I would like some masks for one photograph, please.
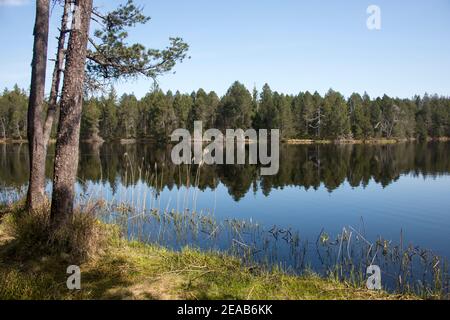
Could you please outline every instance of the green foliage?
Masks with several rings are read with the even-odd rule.
[[[126,94],[119,98],[113,88],[105,95],[86,98],[83,108],[81,127],[82,138],[87,140],[140,139],[151,139],[161,141],[168,141],[171,132],[176,128],[186,128],[192,131],[194,121],[203,121],[204,128],[280,129],[282,138],[313,139],[404,139],[413,138],[424,139],[450,136],[450,98],[435,95],[405,99],[393,98],[386,96],[372,100],[367,94],[361,95],[354,93],[346,100],[340,93],[330,90],[323,98],[319,93],[301,92],[296,95],[288,95],[273,91],[266,83],[258,94],[256,87],[251,94],[242,83],[234,82],[223,97],[219,97],[214,91],[208,92],[202,89],[190,94],[165,92],[156,86],[140,100],[133,94]],[[0,96],[0,138],[15,139],[26,138],[26,119],[27,95],[16,86],[12,91],[5,90]]]
[[[274,104],[276,112],[276,116],[275,120],[276,128],[279,128],[281,133],[281,137],[285,139],[294,138],[294,126],[292,109],[292,99],[290,96],[282,94],[275,92],[274,97]]]
[[[84,139],[89,139],[93,137],[97,137],[99,134],[100,110],[100,103],[97,99],[93,98],[84,102],[83,107],[81,123],[81,137]]]
[[[268,84],[265,84],[262,89],[260,96],[259,109],[259,116],[260,122],[258,128],[262,128],[271,129],[276,127],[274,122],[276,114],[273,98],[273,93],[271,89]]]
[[[343,96],[339,93],[332,90],[330,90],[325,96],[323,104],[323,112],[324,122],[323,129],[321,133],[322,137],[327,138],[342,139],[351,138],[350,123],[348,107]]]
[[[99,103],[100,101],[99,107],[100,115],[99,128],[100,136],[103,138],[111,139],[116,137],[116,129],[118,125],[117,112],[117,95],[113,87],[109,93],[107,97],[101,97]]]
[[[242,83],[236,82],[229,88],[226,94],[222,99],[218,113],[219,124],[221,128],[236,128],[247,129],[251,127],[253,115],[252,113],[253,109],[253,105],[252,96]]]
[[[189,121],[187,128],[193,129],[194,121],[202,121],[205,125],[210,118],[212,111],[209,105],[209,100],[208,95],[203,89],[199,89],[196,93],[192,93],[191,96],[193,101],[193,105],[189,113],[188,121]]]
[[[355,93],[348,99],[348,104],[350,111],[351,130],[354,138],[359,139],[364,139],[372,136],[372,129],[370,121],[370,116],[369,109],[365,107],[363,99],[360,95]]]
[[[191,95],[187,94],[182,94],[178,91],[177,91],[174,97],[173,103],[173,107],[175,112],[175,115],[177,119],[177,123],[178,127],[182,128],[186,128],[190,126],[189,119],[189,115],[193,106],[193,99]]]
[[[118,125],[117,129],[119,134],[121,138],[132,139],[137,138],[138,134],[138,128],[139,102],[137,98],[132,94],[130,95],[124,94],[121,98],[119,102],[117,113],[118,121]]]
[[[168,139],[171,133],[176,127],[177,122],[173,105],[172,96],[164,94],[158,87],[145,96],[141,101],[143,110],[146,110],[147,118],[146,130],[149,135],[158,141]]]
[[[176,63],[184,60],[189,46],[184,42],[182,38],[176,37],[169,39],[170,45],[164,49],[147,49],[144,45],[137,43],[131,45],[127,43],[128,35],[127,28],[133,27],[139,24],[145,24],[151,19],[144,15],[141,7],[136,6],[132,0],[128,0],[125,5],[121,5],[116,9],[104,15],[95,10],[93,11],[94,20],[98,22],[100,28],[95,30],[94,35],[95,39],[90,39],[90,43],[91,47],[88,52],[87,71],[87,84],[89,89],[95,90],[101,88],[103,81],[112,82],[121,79],[135,78],[141,75],[150,78],[154,78],[169,71],[174,67]]]
[[[28,95],[16,85],[11,91],[5,89],[0,97],[0,138],[4,139],[8,138],[13,139],[26,139],[27,133],[27,121],[26,119],[28,103]]]

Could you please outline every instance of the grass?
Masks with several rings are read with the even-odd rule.
[[[55,232],[52,232],[52,227],[50,223],[50,204],[46,205],[42,210],[29,215],[23,208],[23,204],[20,202],[16,204],[0,210],[0,237],[11,241],[6,241],[7,245],[2,247],[4,256],[8,256],[14,259],[27,260],[36,256],[60,254],[69,256],[73,261],[80,262],[96,257],[104,247],[108,247],[108,241],[115,232],[113,227],[101,223],[96,219],[95,214],[96,204],[83,212],[75,211],[73,217],[60,226]]]
[[[119,236],[114,227],[98,223],[74,223],[80,219],[75,217],[72,223],[70,232],[58,242],[52,237],[42,235],[43,223],[35,230],[31,221],[35,224],[38,218],[24,218],[24,212],[17,206],[14,208],[2,209],[0,228],[0,299],[176,299],[284,299],[409,299],[415,297],[406,295],[394,295],[383,292],[370,291],[347,283],[329,278],[322,278],[312,273],[307,273],[302,276],[293,276],[276,269],[268,271],[257,265],[244,264],[240,259],[217,252],[202,252],[192,248],[185,248],[178,252],[155,245],[151,245],[126,240]],[[68,265],[79,264],[81,271],[81,290],[69,291],[66,286],[67,276],[66,272]],[[80,239],[80,234],[92,235],[92,229],[108,230],[107,242],[99,236],[95,242],[81,241],[80,248],[74,250],[70,239]],[[88,247],[92,254],[80,256],[79,250]],[[97,246],[101,246],[103,250],[92,250]]]

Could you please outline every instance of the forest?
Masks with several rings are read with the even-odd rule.
[[[346,99],[342,94],[331,89],[323,96],[316,92],[301,92],[297,95],[289,95],[273,91],[266,83],[260,92],[255,87],[251,93],[242,83],[235,82],[223,97],[219,97],[214,91],[208,92],[202,89],[190,94],[170,91],[164,92],[156,86],[140,100],[133,94],[125,94],[119,97],[113,87],[108,92],[86,98],[83,107],[81,126],[81,136],[83,140],[150,139],[168,142],[171,132],[177,128],[192,128],[194,121],[203,121],[205,128],[243,128],[268,129],[279,128],[283,139],[376,139],[383,138],[414,139],[424,139],[450,136],[450,98],[434,95],[417,96],[411,99],[392,98],[386,95],[372,99],[366,94],[362,95],[355,93]],[[5,89],[0,97],[0,134],[2,139],[22,139],[26,136],[27,92],[15,86],[12,90]],[[56,133],[56,123],[52,135]]]

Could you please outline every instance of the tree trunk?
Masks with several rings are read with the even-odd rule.
[[[39,124],[32,125],[33,132],[37,132],[37,135],[40,136],[39,143],[34,156],[30,158],[30,167],[35,169],[30,171],[30,187],[28,191],[28,207],[32,210],[36,210],[44,204],[45,198],[45,169],[48,145],[53,123],[54,117],[57,107],[57,99],[59,91],[62,69],[63,69],[65,52],[64,48],[67,30],[67,22],[70,9],[70,4],[71,0],[65,0],[64,11],[62,19],[55,64],[53,73],[52,84],[50,93],[49,106],[45,123],[43,125],[39,116]],[[41,107],[38,114],[42,114],[42,109]]]
[[[49,106],[45,123],[43,130],[44,134],[44,142],[47,147],[49,140],[55,115],[57,110],[57,99],[58,97],[61,79],[61,75],[63,70],[65,57],[65,43],[68,26],[67,27],[69,13],[72,0],[65,0],[63,15],[61,20],[61,24],[60,33],[58,40],[58,44],[55,63],[52,79],[52,84],[50,94],[49,102]]]
[[[2,125],[2,136],[5,141],[6,139],[6,127],[4,118],[0,118],[0,121]]]
[[[83,88],[90,21],[92,6],[92,0],[77,0],[75,3],[75,9],[66,57],[66,61],[64,81],[60,106],[60,117],[58,127],[54,171],[51,217],[52,224],[55,228],[62,223],[73,214],[74,195],[74,188],[78,166],[79,150],[79,139],[81,116],[83,97]]]
[[[36,16],[34,30],[34,40],[31,81],[30,94],[28,110],[28,121],[27,132],[29,144],[30,164],[30,177],[27,198],[27,206],[30,211],[39,209],[45,199],[44,187],[45,179],[45,167],[40,164],[45,161],[41,115],[42,114],[45,90],[45,83],[47,60],[48,37],[49,27],[49,0],[36,0]]]
[[[37,133],[42,136],[37,152],[37,156],[30,158],[30,167],[35,168],[36,169],[30,171],[30,185],[28,197],[29,208],[35,210],[44,204],[45,196],[45,168],[48,144],[57,107],[57,99],[59,91],[62,69],[63,69],[65,52],[64,51],[64,47],[67,30],[67,22],[70,9],[71,0],[65,0],[63,15],[61,21],[60,35],[58,39],[58,45],[54,70],[53,73],[51,91],[50,90],[49,108],[44,126],[42,129],[42,122],[39,126],[35,126],[33,130],[42,130],[42,132]],[[42,107],[41,109],[39,113],[42,113]]]

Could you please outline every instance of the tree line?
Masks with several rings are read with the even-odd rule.
[[[119,97],[113,87],[105,94],[85,98],[83,106],[81,122],[81,137],[85,140],[150,139],[167,142],[172,131],[178,128],[187,128],[192,130],[194,121],[203,121],[204,128],[280,129],[282,138],[287,139],[347,139],[412,138],[423,139],[450,136],[450,98],[436,95],[415,96],[411,99],[392,98],[386,95],[372,99],[366,94],[353,93],[347,100],[341,93],[330,90],[323,96],[318,93],[302,92],[296,95],[283,94],[273,90],[266,83],[260,92],[255,89],[251,92],[241,83],[235,81],[223,97],[219,97],[214,91],[206,92],[203,88],[189,94],[169,91],[164,92],[156,86],[140,100],[133,94],[124,94]],[[6,89],[0,97],[0,132],[3,138],[20,139],[26,136],[26,107],[28,98],[25,91],[16,86],[10,91]]]

